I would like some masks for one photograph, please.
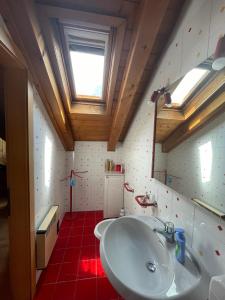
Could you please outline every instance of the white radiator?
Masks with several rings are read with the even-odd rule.
[[[46,268],[48,263],[57,238],[59,225],[59,206],[52,206],[48,213],[39,227],[37,231],[36,240],[36,253],[37,269],[42,269]]]

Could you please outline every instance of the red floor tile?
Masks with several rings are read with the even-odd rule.
[[[67,248],[68,238],[66,237],[58,237],[58,239],[55,246],[55,249],[63,249]]]
[[[76,218],[84,218],[85,217],[87,212],[83,211],[79,212],[75,212]]]
[[[94,232],[95,224],[103,219],[103,211],[92,211],[90,212],[80,212],[66,213],[62,222],[59,235],[48,266],[46,270],[42,272],[39,282],[35,300],[117,300],[122,299],[111,285],[107,278],[101,263],[99,249],[99,240],[95,239]]]
[[[96,243],[96,239],[94,235],[92,234],[87,234],[89,235],[84,235],[83,240],[83,241],[82,245],[84,246],[88,246],[95,245]]]
[[[64,218],[61,224],[60,229],[65,228],[71,227],[72,225],[71,220],[65,219]]]
[[[55,285],[53,284],[49,284],[47,285],[41,285],[41,286],[37,288],[37,290],[34,300],[54,300],[53,295],[54,297]]]
[[[86,280],[79,280],[77,281],[76,298],[77,300],[100,300],[98,299],[97,299],[96,290],[96,279],[90,279]]]
[[[41,284],[45,284],[56,283],[57,280],[59,275],[61,264],[56,264],[52,265],[48,265],[47,269],[44,270],[41,275],[40,282]]]
[[[59,235],[60,238],[65,238],[69,236],[71,231],[71,227],[67,227],[69,226],[62,228],[60,228]]]
[[[86,235],[90,234],[94,235],[94,232],[95,226],[88,226],[84,227],[84,235]]]
[[[96,211],[95,215],[96,213],[96,219],[103,219],[103,211]]]
[[[70,236],[72,236],[83,235],[84,233],[84,228],[79,226],[80,227],[72,227],[70,231]]]
[[[53,264],[62,263],[64,258],[65,249],[54,249],[51,256],[49,263],[49,264]]]
[[[83,235],[79,235],[72,237],[72,236],[68,238],[68,241],[67,246],[68,248],[81,247],[83,238]]]
[[[96,259],[96,247],[94,246],[86,246],[85,248],[85,246],[81,248],[81,253],[80,258],[81,260]]]
[[[107,278],[99,278],[101,279],[97,279],[97,299],[100,300],[113,300],[118,299],[119,295],[118,294],[115,290],[110,283]]]
[[[96,224],[96,218],[94,217],[87,217],[89,218],[85,218],[84,225],[85,226],[95,226]]]
[[[70,249],[65,249],[64,256],[64,263],[69,262],[78,262],[78,261],[80,257],[81,248],[68,248]]]
[[[81,260],[79,261],[78,272],[78,279],[85,279],[92,278],[96,278],[97,274],[97,268],[96,259],[89,259],[87,260]]]
[[[84,223],[88,223],[89,222],[93,223],[96,219],[96,216],[94,215],[87,215],[84,220]]]
[[[96,213],[96,211],[86,211],[85,216],[95,215]]]
[[[97,275],[98,279],[100,277],[106,277],[106,275],[102,266],[102,264],[100,258],[98,258],[96,259],[97,269]]]
[[[58,282],[74,281],[78,278],[77,277],[78,261],[76,262],[63,263],[61,267],[58,279]]]
[[[75,227],[83,227],[84,225],[84,219],[77,219],[76,221],[76,219],[72,222],[72,226]]]
[[[64,282],[62,283],[57,283],[55,287],[54,294],[54,300],[73,300],[75,299],[76,287],[76,282]]]

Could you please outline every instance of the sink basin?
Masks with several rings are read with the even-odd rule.
[[[101,239],[101,237],[103,234],[108,225],[112,223],[115,219],[116,218],[112,218],[110,219],[106,219],[100,222],[95,226],[94,233],[95,237],[99,239],[100,241]]]
[[[152,217],[144,218],[128,216],[117,219],[111,223],[105,230],[101,239],[100,250],[101,260],[105,271],[110,281],[116,290],[126,299],[136,300],[171,299],[193,299],[193,292],[198,286],[201,281],[201,273],[200,268],[190,252],[187,251],[185,265],[181,265],[175,258],[175,245],[168,245],[157,233],[153,232],[153,228],[160,226],[156,218]],[[199,300],[202,298],[195,298]]]

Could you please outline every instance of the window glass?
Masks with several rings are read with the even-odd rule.
[[[172,104],[178,105],[178,106],[182,105],[187,98],[193,91],[202,81],[209,73],[210,71],[206,69],[200,68],[194,68],[185,75],[180,82],[174,91],[171,96],[172,102]]]

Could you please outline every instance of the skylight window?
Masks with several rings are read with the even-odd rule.
[[[103,90],[103,85],[104,63],[104,55],[100,55],[98,54],[71,50],[70,53],[72,68],[73,75],[75,87],[77,97],[91,97],[102,98]]]
[[[194,68],[185,75],[171,95],[172,103],[173,104],[177,106],[181,106],[188,97],[194,90],[203,80],[209,73],[210,71],[206,69],[200,68]]]
[[[71,76],[70,80],[73,91],[74,98],[78,101],[94,101],[99,102],[103,100],[105,95],[105,78],[107,75],[107,62],[109,50],[108,48],[110,31],[106,29],[102,30],[98,30],[96,29],[77,26],[73,27],[66,27],[64,29],[70,61],[70,70]]]

